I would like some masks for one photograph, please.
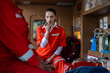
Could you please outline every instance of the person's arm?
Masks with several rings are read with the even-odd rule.
[[[54,58],[58,55],[60,55],[62,50],[63,50],[63,49],[62,45],[60,48],[59,46],[52,56],[45,61],[46,64],[51,63]]]
[[[52,56],[45,61],[45,64],[51,63],[52,61],[57,55],[54,53]]]
[[[28,47],[29,45],[27,43],[27,39],[23,37],[23,31],[25,34],[25,30],[27,34],[27,27],[26,27],[27,25],[25,21],[20,17],[15,16],[18,14],[14,12],[18,12],[13,10],[15,9],[13,9],[9,6],[7,4],[7,7],[5,3],[0,10],[1,10],[0,13],[0,43],[1,41],[3,45],[4,44],[7,48],[13,55],[14,56],[20,60],[27,63],[27,64],[35,66],[38,66],[40,62],[37,57],[38,56],[35,49],[33,48]]]
[[[59,55],[60,55],[63,49],[63,46],[59,46],[55,52],[54,53],[54,54]]]
[[[45,26],[44,24],[46,32],[45,33],[44,37],[48,40],[49,36],[50,29],[50,25],[46,23],[45,22]],[[47,25],[46,26],[46,24],[47,24]]]
[[[47,32],[45,33],[43,38],[40,44],[41,47],[44,48],[45,48],[48,43],[49,33],[49,31],[45,31]]]
[[[37,45],[43,48],[45,48],[48,43],[49,34],[50,30],[50,25],[44,25],[44,26],[46,30],[45,34],[43,35],[45,36],[42,36],[41,32],[42,34],[41,29],[43,28],[38,28],[37,31]],[[43,38],[42,39],[42,37],[43,37]]]
[[[48,43],[48,41],[44,36],[40,44],[40,47],[45,48]]]

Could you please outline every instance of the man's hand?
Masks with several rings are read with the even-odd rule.
[[[51,57],[49,58],[45,61],[45,64],[47,64],[52,62],[52,58]]]
[[[45,25],[46,32],[49,32],[51,27],[52,26],[47,23],[43,24]]]
[[[47,63],[45,64],[51,63],[53,59],[58,55],[54,54],[44,62]]]

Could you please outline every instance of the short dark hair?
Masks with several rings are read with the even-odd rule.
[[[48,11],[53,12],[56,17],[56,10],[52,9],[54,8],[49,8],[45,10],[47,11],[46,12]]]

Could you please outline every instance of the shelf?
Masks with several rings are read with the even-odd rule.
[[[87,11],[85,11],[84,10],[83,15],[99,15],[103,14],[108,13],[110,12],[110,1],[109,1],[107,2],[106,2],[101,5],[95,7]]]
[[[92,55],[97,57],[101,57],[101,52],[94,51],[88,50],[88,55]],[[109,59],[110,55],[110,54],[106,53],[103,53],[102,57],[108,57]]]

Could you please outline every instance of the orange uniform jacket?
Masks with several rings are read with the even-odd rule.
[[[46,58],[44,60],[48,59],[52,54],[53,56],[53,54],[57,48],[57,47],[62,46],[66,46],[66,40],[65,33],[63,28],[57,25],[53,28],[53,29],[49,34],[49,38],[48,43],[45,48],[40,47],[40,45],[41,42],[44,36],[45,32],[45,28],[42,27],[44,26],[40,26],[37,30],[37,44],[39,47],[37,50],[37,52],[42,58]]]
[[[40,47],[40,44],[43,38],[46,31],[44,27],[45,26],[40,26],[37,30],[37,44],[39,47],[37,50],[38,55],[45,61],[46,60],[51,56],[52,56],[57,48],[57,47],[62,46],[62,47],[66,46],[66,39],[64,29],[61,27],[56,25],[53,29],[49,34],[49,37],[48,42],[45,48]],[[54,67],[56,72],[59,73],[63,73],[64,71],[64,64],[66,64],[65,60],[60,56],[58,56],[54,58],[52,64]]]
[[[37,67],[38,66],[40,62],[37,57],[37,54],[34,48],[28,39],[28,34],[27,23],[22,15],[22,10],[17,7],[11,0],[0,0],[0,73],[23,73],[21,72],[25,73],[31,73],[27,71],[29,71],[29,70],[34,73],[37,73],[30,70],[32,70],[33,69],[32,66],[34,67],[35,66]],[[34,68],[34,71],[36,69],[37,71],[41,70],[39,69]],[[21,70],[23,71],[20,72],[20,70]],[[25,69],[28,68],[27,70]],[[29,68],[30,67],[32,68]],[[14,72],[15,71],[17,72]]]

